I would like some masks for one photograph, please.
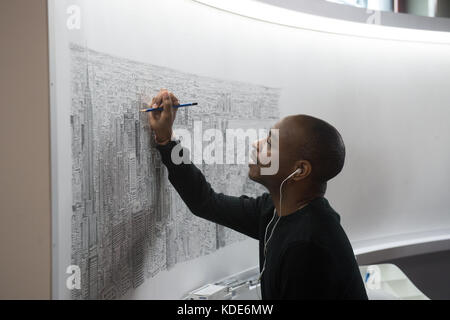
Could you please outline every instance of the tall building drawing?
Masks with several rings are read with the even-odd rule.
[[[246,238],[240,234],[196,217],[190,212],[169,182],[166,168],[162,164],[151,134],[146,115],[139,112],[146,97],[150,98],[163,87],[170,88],[181,101],[199,101],[200,107],[179,109],[175,127],[191,129],[195,121],[202,121],[203,130],[214,128],[224,132],[232,121],[252,120],[277,122],[279,90],[251,84],[214,79],[116,57],[71,44],[71,69],[72,105],[70,119],[72,138],[72,263],[81,267],[82,278],[82,290],[72,290],[73,299],[117,299],[159,272],[169,269],[178,263],[211,253],[220,248]],[[244,193],[250,196],[258,196],[263,190],[247,180],[247,165],[198,165],[216,191],[238,196]]]

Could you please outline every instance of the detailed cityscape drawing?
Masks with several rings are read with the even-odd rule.
[[[81,289],[72,291],[72,299],[117,299],[161,271],[170,269],[175,264],[214,252],[222,247],[247,238],[236,232],[194,216],[185,205],[168,180],[167,172],[155,147],[146,115],[139,112],[144,102],[148,102],[161,88],[167,88],[175,93],[181,102],[198,102],[199,106],[178,110],[175,127],[190,129],[195,121],[202,121],[203,130],[213,127],[222,131],[243,121],[276,123],[278,116],[279,90],[253,84],[215,79],[130,60],[95,51],[75,44],[71,44],[71,77],[72,183],[72,264],[80,266],[81,272]],[[238,196],[243,194],[257,196],[264,192],[263,188],[248,179],[248,166],[240,164],[204,164],[198,165],[215,191]]]

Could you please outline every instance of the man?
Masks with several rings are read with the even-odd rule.
[[[163,112],[149,112],[149,121],[154,133],[163,162],[168,169],[170,181],[193,214],[235,230],[260,241],[259,247],[262,299],[367,299],[367,295],[351,245],[340,223],[340,217],[331,207],[324,197],[328,181],[337,175],[344,168],[345,148],[341,137],[336,129],[324,121],[305,115],[287,117],[275,124],[274,129],[278,129],[278,144],[273,144],[271,135],[255,144],[258,160],[262,157],[262,149],[268,150],[267,155],[278,157],[279,171],[272,175],[262,175],[261,171],[265,166],[259,161],[249,165],[249,177],[267,188],[269,192],[257,198],[250,198],[246,196],[234,197],[216,193],[212,188],[198,168],[191,164],[182,163],[178,165],[172,161],[172,151],[178,142],[172,140],[172,128],[176,115],[176,109],[172,107],[179,104],[177,98],[166,90],[161,90],[151,103],[156,107],[163,107]],[[189,150],[182,149],[182,155]]]

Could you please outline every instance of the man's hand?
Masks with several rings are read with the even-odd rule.
[[[155,108],[163,107],[163,111],[155,111],[149,112],[149,123],[155,134],[155,138],[157,143],[161,145],[164,145],[171,141],[172,135],[172,129],[176,116],[177,109],[172,107],[179,105],[178,99],[171,93],[165,89],[161,89],[157,96],[153,98],[152,103],[152,107]]]

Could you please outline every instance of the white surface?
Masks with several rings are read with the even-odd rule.
[[[450,73],[450,46],[446,45],[370,39],[289,28],[231,14],[188,0],[133,0],[127,1],[111,0],[79,1],[51,0],[50,4],[51,30],[51,48],[57,49],[51,54],[53,88],[52,95],[52,177],[54,232],[54,298],[67,298],[65,269],[70,262],[71,175],[68,71],[68,41],[75,41],[90,48],[128,58],[197,74],[282,88],[281,105],[282,115],[305,113],[325,119],[341,130],[347,148],[347,160],[343,173],[329,184],[328,197],[332,206],[340,213],[344,228],[352,241],[383,238],[395,235],[450,228],[448,186],[450,182],[450,118],[448,81]],[[257,264],[257,243],[250,241],[242,246],[229,247],[209,256],[179,265],[149,281],[135,291],[131,298],[180,298],[195,287]],[[82,27],[80,31],[69,31],[65,28],[67,4],[78,4],[82,9]]]
[[[443,241],[450,240],[450,229],[444,229],[442,230],[438,230],[404,234],[400,234],[382,238],[369,239],[353,242],[352,245],[355,255],[357,255],[394,248],[398,248],[420,244],[439,242]]]
[[[359,37],[377,39],[386,39],[398,41],[405,41],[450,44],[450,33],[446,32],[411,29],[392,27],[386,27],[382,25],[371,23],[358,23],[343,20],[317,16],[283,8],[275,5],[271,5],[254,0],[193,0],[228,12],[235,13],[247,17],[265,21],[280,25],[302,29],[308,31],[322,32],[331,34],[348,35]],[[368,14],[367,19],[370,19]]]
[[[210,295],[215,294],[224,290],[225,287],[223,286],[209,285],[205,287],[193,292],[197,295]]]
[[[369,299],[370,300],[429,300],[411,281],[398,267],[392,264],[379,264],[374,266],[380,274],[379,288],[371,288],[365,283]],[[364,280],[367,269],[370,266],[361,266],[360,269],[361,274]]]

